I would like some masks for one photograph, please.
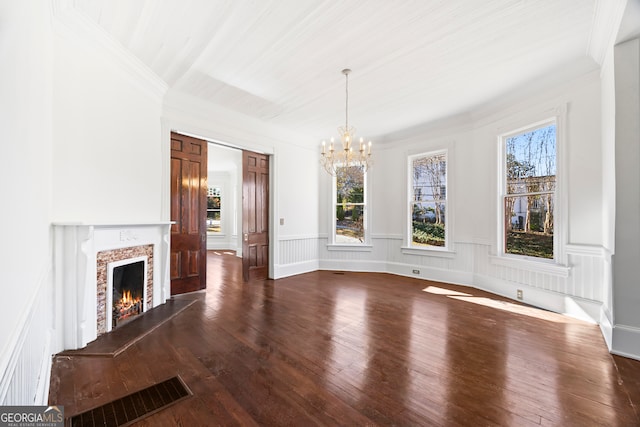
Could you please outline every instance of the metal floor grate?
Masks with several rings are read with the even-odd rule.
[[[134,422],[161,410],[191,395],[191,393],[179,377],[175,377],[133,393],[96,408],[71,417],[71,427],[77,427],[111,426],[116,427],[127,426]]]

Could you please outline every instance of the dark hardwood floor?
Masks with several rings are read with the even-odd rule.
[[[178,375],[194,395],[135,424],[142,426],[277,425],[540,426],[640,426],[637,409],[640,402],[640,362],[609,355],[597,326],[526,306],[470,288],[376,273],[343,273],[320,271],[273,281],[243,282],[239,260],[232,255],[213,250],[208,253],[207,291],[176,297],[198,300],[115,357],[57,356],[53,364],[50,403],[64,405],[68,417]]]

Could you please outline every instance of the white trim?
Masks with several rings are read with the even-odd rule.
[[[410,213],[410,206],[414,203],[413,196],[413,167],[412,163],[415,158],[431,157],[444,154],[446,167],[445,172],[445,195],[444,199],[445,211],[445,244],[442,248],[443,252],[451,249],[451,243],[453,240],[452,228],[450,219],[454,218],[450,208],[453,203],[449,203],[449,195],[452,189],[451,184],[452,169],[451,167],[451,155],[453,143],[451,141],[446,147],[419,153],[411,154],[407,154],[406,159],[406,193],[405,208],[404,212],[405,216],[405,227],[404,248],[424,250],[421,248],[412,246],[412,231],[413,227],[412,210]],[[434,248],[433,250],[439,250]]]
[[[611,258],[611,254],[603,246],[599,245],[568,244],[565,247],[567,255],[576,255],[589,256],[600,257],[606,260]]]
[[[274,279],[279,279],[292,276],[311,272],[316,271],[320,269],[318,260],[314,260],[310,261],[307,261],[283,265],[274,265]]]
[[[91,48],[99,48],[126,71],[126,76],[139,88],[157,102],[162,103],[163,98],[168,89],[168,85],[145,64],[116,40],[106,31],[85,15],[72,7],[68,1],[56,1],[53,6],[54,28],[60,34],[66,32],[68,36],[89,44]]]
[[[52,335],[52,330],[46,330],[45,344],[41,355],[42,359],[40,371],[38,378],[34,403],[36,405],[46,405],[48,401],[50,388],[50,382],[52,363],[52,355],[53,353],[51,345]]]
[[[613,326],[611,320],[611,314],[607,307],[603,304],[600,315],[599,320],[600,329],[608,349],[612,352],[613,338]]]
[[[339,251],[366,252],[370,252],[374,249],[372,245],[362,244],[327,244],[326,246],[328,251]]]
[[[423,248],[402,246],[400,251],[404,254],[411,255],[415,255],[429,257],[434,257],[447,258],[451,259],[456,257],[456,252],[451,250],[443,249],[440,250],[435,247],[432,248],[428,247]]]
[[[278,237],[278,241],[291,241],[302,240],[327,238],[327,235],[323,236],[311,234],[302,234],[300,235],[286,235],[280,236]]]
[[[52,345],[51,339],[53,323],[47,322],[47,330],[43,329],[44,341],[42,348],[39,376],[31,375],[27,378],[21,376],[16,378],[16,370],[20,362],[24,360],[24,353],[27,345],[26,340],[32,337],[32,329],[43,325],[34,325],[38,319],[36,314],[50,319],[53,304],[49,301],[43,302],[43,298],[51,298],[52,293],[49,289],[52,270],[50,266],[44,266],[40,273],[36,288],[28,300],[27,308],[23,311],[17,323],[4,346],[0,355],[0,405],[13,404],[22,404],[26,402],[14,402],[14,396],[8,396],[9,391],[16,382],[20,389],[29,391],[35,385],[35,394],[29,397],[35,399],[29,404],[45,404],[48,398],[51,365]],[[37,311],[44,308],[51,312],[43,314]],[[26,380],[35,380],[30,384],[21,383]]]
[[[514,258],[516,257],[502,256],[488,256],[492,264],[507,267],[536,272],[540,272],[564,278],[569,277],[571,267],[554,263],[550,261],[546,262],[543,260],[533,260],[522,257]]]
[[[613,345],[611,351],[614,354],[638,360],[640,360],[640,328],[624,325],[616,324],[613,328],[612,341]]]
[[[609,47],[614,45],[615,39],[624,14],[625,7],[627,0],[597,0],[594,9],[593,22],[589,36],[587,48],[587,53],[601,66],[602,66]]]
[[[380,234],[376,234],[371,236],[372,239],[395,240],[403,240],[404,236],[401,234],[390,234],[386,235]]]
[[[383,261],[361,260],[344,260],[332,259],[330,260],[320,260],[318,269],[321,270],[359,272],[372,272],[385,273],[387,272],[386,265],[387,263]]]
[[[387,273],[395,274],[401,276],[419,279],[446,283],[466,286],[470,286],[473,282],[473,274],[469,272],[459,271],[419,265],[413,265],[404,263],[390,262],[387,265]],[[414,270],[418,270],[420,273],[413,273]]]
[[[567,128],[566,123],[567,105],[566,103],[540,113],[538,117],[546,117],[537,121],[533,120],[527,125],[516,127],[512,130],[499,132],[497,136],[498,148],[498,177],[497,188],[498,196],[496,201],[497,205],[497,258],[506,258],[510,256],[504,252],[505,232],[504,228],[505,214],[503,201],[507,194],[505,177],[506,173],[506,153],[505,140],[510,137],[546,126],[554,124],[556,128],[556,182],[554,200],[554,231],[553,242],[554,260],[557,266],[562,267],[567,264],[566,248],[568,241],[568,203],[565,195],[567,183],[568,172],[567,151],[568,140],[566,136]],[[534,271],[540,270],[559,275],[568,274],[561,269],[542,266]],[[528,260],[518,261],[527,269],[531,270],[533,266],[529,264],[533,258],[527,256]],[[503,265],[516,266],[510,261],[506,261]],[[491,259],[495,263],[499,265],[499,261]],[[540,264],[545,264],[545,260],[540,260]]]
[[[551,291],[531,287],[526,285],[510,282],[493,277],[476,274],[474,276],[474,287],[485,291],[499,295],[544,309],[559,313],[595,324],[599,322],[602,303],[596,301],[588,300]],[[523,297],[520,301],[516,297],[517,290],[523,290]]]
[[[331,201],[328,205],[331,210],[329,217],[331,222],[329,228],[331,235],[327,246],[329,250],[348,250],[339,248],[350,246],[354,251],[371,250],[370,213],[370,203],[371,205],[370,195],[369,172],[363,167],[363,202],[357,204],[363,206],[363,217],[364,241],[361,243],[346,244],[340,243],[336,243],[336,231],[337,218],[336,213],[338,204],[336,191],[337,187],[337,176],[331,176]],[[337,166],[342,168],[342,165]]]

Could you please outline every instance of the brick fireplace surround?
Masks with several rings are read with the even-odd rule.
[[[97,318],[97,334],[100,335],[108,331],[107,322],[107,316],[111,314],[107,303],[108,277],[108,267],[109,263],[140,257],[147,257],[147,276],[145,280],[146,293],[147,297],[144,303],[146,307],[153,307],[153,245],[145,245],[101,251],[97,253],[97,308],[96,312]]]
[[[147,257],[147,298],[145,302],[146,310],[164,303],[170,296],[169,264],[170,246],[170,222],[154,223],[116,224],[86,224],[80,223],[66,224],[54,224],[54,234],[55,244],[54,253],[55,269],[54,282],[56,310],[63,329],[63,346],[65,350],[79,349],[85,346],[107,330],[106,317],[107,267],[109,263],[142,256]]]

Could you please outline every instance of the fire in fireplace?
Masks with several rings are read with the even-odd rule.
[[[112,330],[131,320],[144,311],[144,289],[146,281],[145,266],[144,260],[113,267],[112,322]]]

